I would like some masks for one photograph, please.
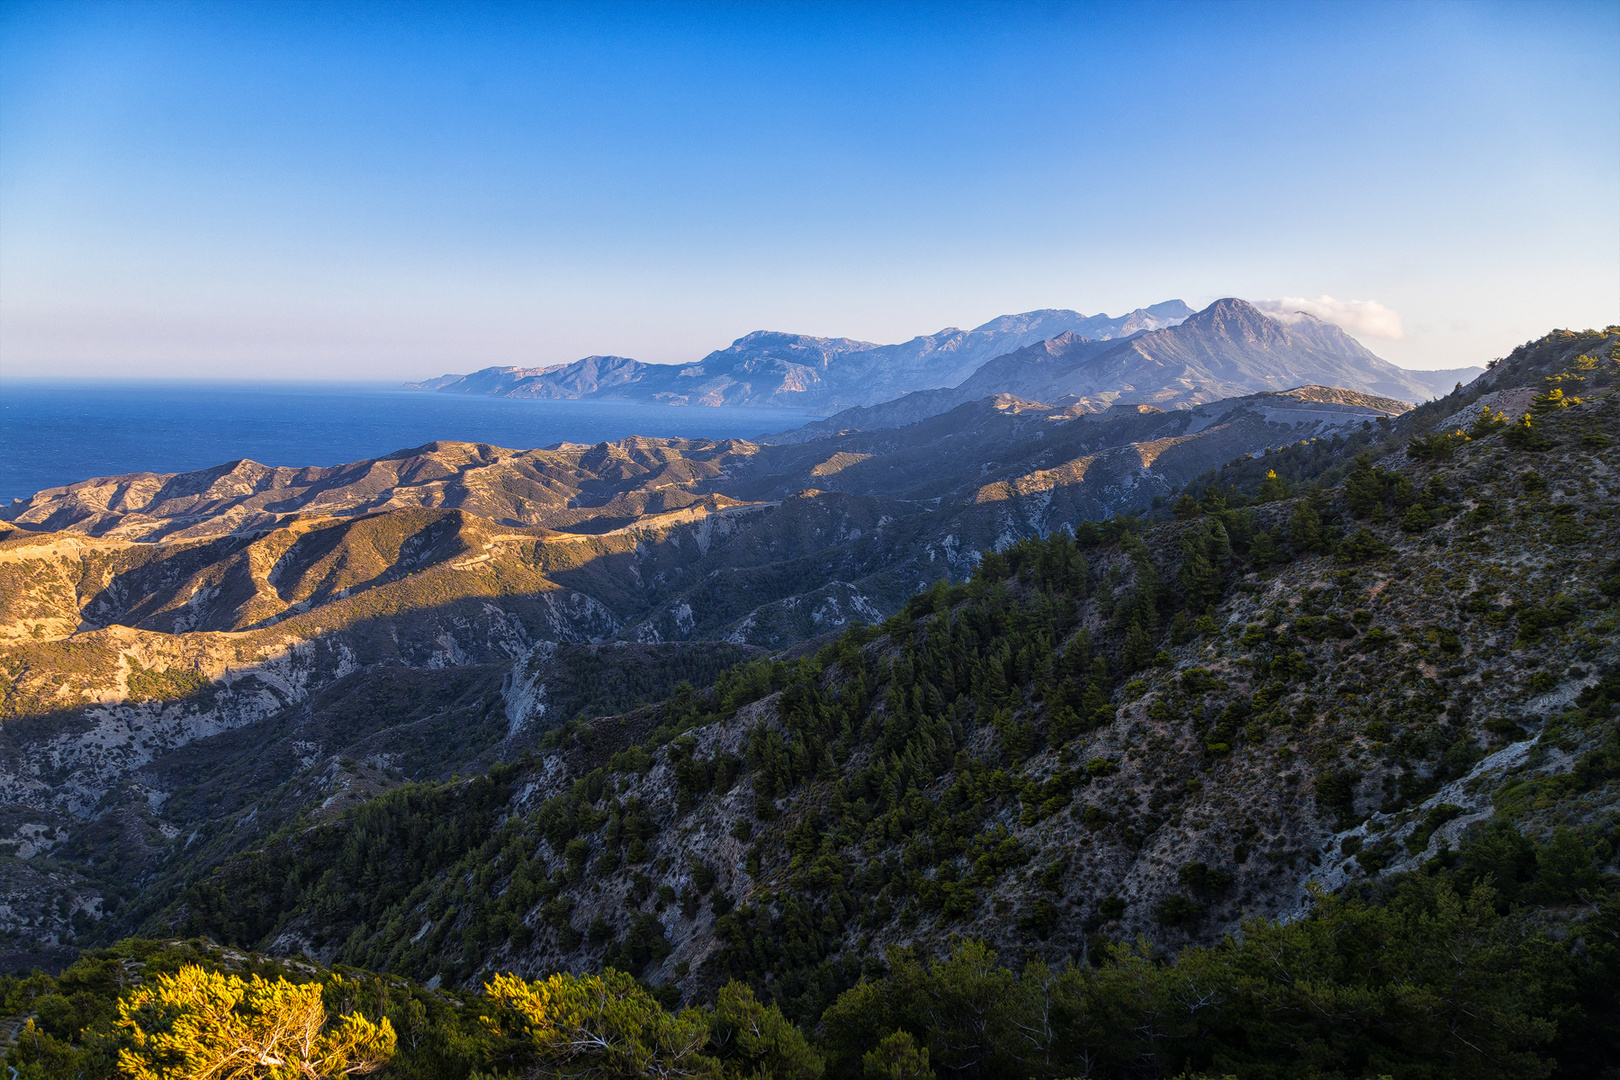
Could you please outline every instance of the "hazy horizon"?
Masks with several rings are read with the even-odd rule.
[[[1479,365],[1550,329],[1620,323],[1620,7],[1608,4],[774,5],[53,4],[0,3],[0,377],[400,382],[494,366],[547,366],[595,354],[687,363],[758,328],[890,343],[1040,307],[1116,314],[1175,297],[1198,309],[1223,296],[1314,308],[1395,365],[1418,370]]]
[[[260,371],[237,373],[227,370],[192,374],[123,372],[114,374],[38,372],[15,375],[0,368],[0,381],[63,383],[77,381],[148,383],[153,382],[200,383],[215,382],[248,385],[259,383],[269,386],[291,385],[300,383],[399,388],[408,383],[424,381],[448,374],[465,374],[487,367],[521,367],[533,369],[551,365],[527,364],[482,364],[452,372],[448,370],[397,378],[379,376],[358,378],[343,372],[323,374],[318,372],[282,376]],[[1444,370],[1480,365],[1412,366],[1396,364],[1408,370],[1421,371]],[[644,362],[669,366],[680,366],[700,359],[706,353],[679,360]],[[714,349],[722,349],[756,331],[748,331],[729,340],[717,343]],[[942,327],[910,337],[926,336],[950,329],[972,329],[961,327]],[[782,328],[759,327],[755,330],[778,330]],[[871,342],[879,346],[898,342]],[[1009,312],[1004,314],[1025,314],[1025,312]],[[573,361],[554,362],[567,365]]]

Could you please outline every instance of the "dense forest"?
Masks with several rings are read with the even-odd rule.
[[[409,1077],[552,1075],[764,1077],[807,1080],[824,1075],[863,1078],[1238,1075],[1246,1077],[1489,1077],[1602,1076],[1620,1051],[1620,896],[1589,848],[1564,838],[1540,845],[1506,828],[1492,830],[1440,865],[1353,899],[1319,895],[1308,918],[1285,924],[1255,921],[1221,944],[1166,957],[1144,942],[1109,945],[1084,965],[1010,967],[980,943],[965,939],[946,957],[930,961],[897,948],[873,962],[866,978],[837,998],[814,1026],[798,1028],[741,982],[727,982],[709,1003],[674,1011],[627,975],[556,976],[546,1012],[521,980],[498,979],[466,996],[432,992],[400,977],[243,955],[206,943],[129,941],[87,954],[61,975],[0,979],[0,1004],[10,1016],[29,1014],[4,1060],[23,1077],[107,1077],[132,1060],[140,1029],[125,1001],[134,989],[191,966],[320,984],[327,1013],[383,1024],[392,1036],[383,1075]],[[148,1006],[146,1025],[173,1025],[196,1001],[178,996],[163,1009]],[[1550,924],[1526,904],[1584,907],[1576,926]]]

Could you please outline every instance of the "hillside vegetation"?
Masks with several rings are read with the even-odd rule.
[[[882,622],[851,626],[800,650],[722,667],[709,652],[649,656],[617,687],[597,676],[604,646],[545,656],[546,672],[572,672],[543,697],[560,710],[521,735],[513,702],[543,678],[516,664],[503,682],[504,734],[486,684],[444,704],[492,730],[464,775],[411,781],[370,759],[326,772],[312,768],[176,837],[137,895],[93,933],[212,941],[228,947],[124,942],[61,975],[5,983],[7,1012],[36,1019],[8,1053],[16,1068],[103,1075],[133,1035],[114,1006],[136,964],[254,965],[323,982],[328,1014],[353,1009],[400,1034],[384,1075],[728,1075],[890,1077],[1257,1076],[1597,1076],[1614,1056],[1620,969],[1620,667],[1615,600],[1620,597],[1620,332],[1551,335],[1512,354],[1469,389],[1385,422],[1235,460],[1148,515],[1081,523],[982,552],[971,574],[917,591]],[[534,1001],[614,1001],[612,1046],[561,1058]],[[434,1010],[433,1034],[408,1043],[412,1009]],[[196,693],[135,672],[151,695]],[[606,1024],[582,1005],[569,1023]],[[1521,416],[1499,410],[1524,390]]]
[[[1402,404],[1318,386],[1165,413],[1146,406],[1100,413],[1006,399],[972,404],[902,432],[856,433],[785,445],[642,439],[529,452],[447,443],[329,469],[272,469],[246,461],[183,475],[106,478],[44,493],[5,512],[20,524],[0,534],[0,840],[20,861],[0,866],[0,930],[16,930],[15,951],[68,946],[161,871],[176,836],[254,842],[218,817],[309,770],[277,806],[314,796],[331,809],[404,780],[435,780],[515,755],[553,724],[658,700],[678,678],[623,699],[577,698],[576,671],[552,660],[576,648],[682,645],[677,666],[700,688],[750,650],[782,650],[858,623],[880,623],[932,580],[963,580],[984,550],[1120,511],[1147,511],[1214,463],[1308,437],[1347,449],[1372,442],[1361,429],[1405,412]],[[374,702],[398,700],[407,683],[413,696],[393,726]],[[280,812],[251,819],[256,837],[284,823]],[[331,722],[340,703],[361,703],[348,720]]]

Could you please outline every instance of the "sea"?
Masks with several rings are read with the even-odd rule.
[[[376,457],[439,440],[477,441],[520,450],[569,442],[593,444],[634,435],[697,438],[749,438],[796,428],[822,416],[789,408],[687,407],[612,401],[551,401],[437,393],[372,383],[240,383],[172,381],[84,382],[0,379],[0,507],[39,491],[94,477],[140,472],[171,473],[205,468],[245,458],[275,466],[324,466]]]

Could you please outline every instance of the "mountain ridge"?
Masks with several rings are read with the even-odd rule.
[[[997,317],[967,332],[953,327],[892,345],[764,330],[752,332],[694,362],[683,364],[648,364],[620,357],[595,357],[538,368],[489,368],[464,376],[447,375],[407,386],[439,392],[556,398],[622,396],[674,404],[827,407],[880,401],[914,390],[955,385],[993,356],[1072,329],[1112,339],[1168,325],[1192,313],[1181,301],[1167,301],[1114,318],[1060,309],[1045,309]],[[604,368],[612,373],[605,380],[595,373]]]
[[[1308,384],[1340,386],[1405,401],[1420,401],[1432,396],[1428,384],[1376,356],[1337,327],[1311,319],[1286,327],[1243,301],[1227,297],[1171,326],[1147,331],[1118,342],[1096,341],[1068,333],[990,360],[957,387],[911,394],[885,403],[844,412],[772,438],[798,440],[840,430],[903,426],[977,398],[1007,393],[1027,399],[1101,410],[1118,403],[1185,407],[1242,394]]]
[[[840,425],[910,423],[975,398],[1003,394],[1067,404],[1070,398],[1103,408],[1118,400],[1171,404],[1213,400],[1259,390],[1306,384],[1344,385],[1402,400],[1419,401],[1442,394],[1484,369],[1468,368],[1429,373],[1408,371],[1387,363],[1335,326],[1305,315],[1285,326],[1243,302],[1228,297],[1197,313],[1177,299],[1113,317],[1046,308],[993,319],[968,332],[951,327],[894,345],[760,330],[688,364],[649,364],[623,357],[599,356],[539,368],[495,367],[464,375],[448,375],[407,386],[436,392],[558,399],[616,398],[692,406],[739,405],[820,409],[841,413]],[[1028,362],[1042,351],[1051,365],[1043,381]],[[1088,368],[1083,363],[1113,350],[1110,360]],[[1194,322],[1178,336],[1166,332]],[[1068,367],[1055,363],[1067,352]]]
[[[780,499],[812,486],[838,488],[868,475],[857,489],[863,494],[907,497],[933,458],[933,484],[953,485],[959,476],[979,477],[987,443],[1027,429],[1022,455],[1048,461],[1071,444],[1091,450],[1123,445],[1125,427],[1097,422],[1134,417],[1133,431],[1154,438],[1211,432],[1241,415],[1253,419],[1241,445],[1263,448],[1273,440],[1405,413],[1406,403],[1339,388],[1308,386],[1205,403],[1184,411],[1122,405],[1098,415],[1079,405],[1053,406],[1005,395],[962,403],[946,421],[929,416],[904,434],[859,432],[768,444],[729,440],[634,437],[592,445],[562,443],[543,449],[519,450],[480,443],[439,441],[337,466],[275,467],[244,459],[178,475],[141,473],[87,480],[41,492],[0,510],[0,519],[36,530],[149,542],[261,533],[301,521],[353,518],[404,509],[461,509],[508,527],[596,533],[642,517],[696,507],[721,508],[714,500]]]

